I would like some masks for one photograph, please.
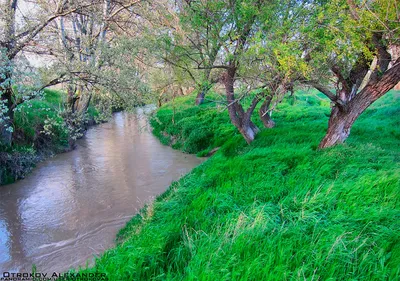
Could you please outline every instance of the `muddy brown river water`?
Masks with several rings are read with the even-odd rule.
[[[14,184],[0,187],[0,276],[4,271],[15,272],[30,272],[34,263],[38,272],[62,272],[74,267],[83,266],[95,256],[112,247],[118,230],[146,203],[167,189],[170,183],[188,172],[203,161],[195,156],[181,153],[161,144],[149,131],[148,122],[141,111],[136,114],[128,113],[117,113],[110,122],[91,128],[83,139],[79,140],[77,147],[74,151],[58,155],[38,165],[30,175]]]

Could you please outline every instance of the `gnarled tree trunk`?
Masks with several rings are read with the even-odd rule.
[[[223,77],[223,81],[225,86],[226,94],[228,105],[228,110],[231,121],[234,125],[239,131],[242,135],[246,141],[249,145],[254,139],[256,135],[259,131],[258,127],[251,121],[251,116],[259,100],[258,98],[253,99],[252,104],[249,109],[245,112],[243,108],[237,100],[235,100],[234,93],[234,83],[236,68],[232,67],[227,70]]]
[[[261,106],[259,110],[259,116],[262,122],[266,128],[273,128],[275,125],[275,123],[271,118],[268,112],[269,107],[272,99],[271,97],[267,97]]]
[[[255,138],[255,137],[259,132],[260,131],[256,125],[250,120],[247,122],[240,125],[242,126],[238,127],[239,131],[245,139],[248,144],[250,144]]]
[[[385,73],[380,80],[376,80],[370,81],[365,88],[361,90],[361,92],[354,96],[354,98],[342,105],[337,104],[332,108],[331,115],[329,120],[327,133],[319,145],[320,149],[325,148],[342,143],[348,138],[352,126],[359,116],[374,102],[385,94],[397,84],[400,80],[400,61],[387,71]]]
[[[344,110],[337,106],[334,106],[332,109],[330,118],[329,120],[327,133],[319,145],[320,149],[332,146],[338,144],[343,143],[348,137],[350,133],[350,129],[355,121],[360,115],[363,112],[359,112],[359,110],[354,110],[350,107]]]

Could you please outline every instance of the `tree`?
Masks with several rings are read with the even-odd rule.
[[[194,64],[195,68],[202,70],[222,70],[223,72],[219,80],[224,84],[227,107],[231,121],[243,136],[248,143],[252,142],[259,130],[251,119],[254,111],[260,102],[264,101],[258,113],[266,128],[273,127],[274,123],[270,118],[269,112],[280,102],[287,91],[292,89],[294,74],[294,69],[298,67],[287,58],[296,57],[291,54],[292,39],[290,34],[293,34],[290,27],[297,23],[295,13],[302,2],[296,1],[249,1],[220,1],[190,1],[190,17],[185,19],[185,26],[190,29],[197,29],[202,28],[206,30],[204,40],[200,42],[193,42],[193,46],[200,45],[197,50],[201,49],[202,44],[209,42],[215,42],[211,45],[218,46],[219,50],[216,57],[213,61],[209,60],[205,64],[200,51],[185,55],[193,61],[196,54],[200,57],[200,63]],[[218,28],[207,28],[211,22]],[[246,110],[243,104],[249,104]],[[282,31],[287,28],[287,33]]]
[[[215,35],[221,33],[223,26],[223,22],[217,20],[212,13],[214,3],[210,1],[199,2],[186,0],[179,6],[179,17],[182,30],[180,37],[186,44],[181,44],[177,49],[181,52],[177,55],[185,61],[185,58],[189,60],[194,67],[186,67],[186,71],[193,71],[193,69],[201,72],[197,81],[192,73],[191,76],[197,87],[196,105],[202,104],[207,93],[218,80],[211,76],[212,67],[216,60],[222,46],[221,43]]]
[[[5,0],[0,5],[2,17],[1,20],[0,47],[3,54],[5,62],[3,62],[4,67],[1,68],[0,83],[0,89],[3,112],[3,116],[0,122],[0,142],[10,145],[12,141],[12,127],[14,116],[14,110],[16,103],[13,94],[12,81],[13,77],[13,62],[18,54],[29,44],[54,20],[62,16],[65,16],[75,12],[85,7],[90,7],[99,3],[95,1],[80,1],[76,4],[74,1],[60,0],[53,5],[49,5],[41,6],[39,1],[30,4],[35,4],[29,16],[20,14],[21,20],[17,25],[18,6],[21,3],[17,0]]]
[[[103,0],[102,5],[93,6],[69,15],[60,17],[55,21],[47,34],[50,39],[46,45],[47,53],[54,57],[56,62],[52,67],[52,71],[59,76],[54,78],[47,85],[53,85],[59,83],[67,83],[68,101],[68,107],[72,113],[79,109],[83,114],[88,107],[95,89],[100,87],[104,90],[112,92],[122,91],[122,84],[124,84],[121,73],[126,74],[125,69],[129,68],[131,84],[136,80],[137,69],[132,69],[132,57],[136,54],[135,49],[128,45],[124,31],[132,27],[127,25],[127,18],[131,17],[134,11],[133,7],[141,2],[140,0],[121,1]],[[122,63],[118,56],[122,56],[126,60]],[[125,50],[133,54],[127,57]],[[127,87],[133,91],[136,87]],[[129,42],[134,46],[134,41]],[[110,75],[110,69],[114,72]]]
[[[216,77],[211,72],[211,68],[204,68],[200,69],[199,66],[211,66],[214,62],[217,56],[219,48],[208,34],[209,29],[215,29],[219,26],[214,22],[207,22],[206,26],[200,25],[195,26],[191,24],[195,18],[199,16],[198,12],[194,9],[192,1],[178,0],[180,1],[161,0],[163,1],[149,1],[147,9],[143,10],[142,14],[145,24],[141,32],[142,40],[147,45],[143,45],[140,51],[143,56],[148,72],[151,72],[152,79],[157,85],[153,85],[154,90],[160,93],[163,98],[165,98],[166,89],[183,88],[191,88],[195,87],[198,93],[196,100],[196,104],[201,104],[204,100],[205,95],[217,81]],[[174,76],[166,81],[159,81],[167,76]]]
[[[303,31],[304,44],[303,49],[305,53],[304,58],[311,70],[310,75],[304,82],[314,87],[327,96],[333,102],[327,132],[318,148],[326,148],[343,142],[348,138],[352,126],[357,119],[371,104],[384,95],[400,81],[400,59],[398,54],[394,51],[400,43],[399,15],[400,11],[396,1],[386,0],[356,2],[351,0],[344,1],[336,0],[318,8],[314,6],[317,12]],[[335,91],[331,91],[329,81],[333,76]]]

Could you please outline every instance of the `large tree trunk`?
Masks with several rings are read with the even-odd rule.
[[[271,98],[269,96],[263,103],[260,108],[259,112],[259,116],[262,122],[266,128],[273,128],[275,125],[275,123],[271,118],[268,112],[269,106],[271,102]]]
[[[250,121],[246,124],[242,124],[240,127],[236,126],[241,134],[244,138],[249,145],[255,138],[255,137],[260,130],[258,128],[252,121]]]
[[[352,126],[359,116],[374,102],[385,94],[397,84],[400,80],[400,62],[396,65],[387,71],[379,81],[372,81],[364,88],[354,98],[343,105],[336,104],[332,109],[330,118],[329,120],[327,133],[319,145],[319,149],[330,147],[337,144],[343,143],[348,137]]]
[[[234,93],[234,83],[236,68],[230,68],[224,75],[223,79],[225,87],[227,100],[228,104],[228,110],[231,121],[234,125],[239,131],[249,145],[254,139],[259,130],[255,124],[251,120],[251,116],[254,109],[259,100],[258,99],[254,99],[251,107],[245,112],[243,108],[239,102],[235,100]]]
[[[332,108],[330,119],[329,120],[327,133],[319,145],[320,149],[333,146],[334,145],[342,143],[347,139],[350,133],[350,129],[355,121],[361,113],[357,111],[350,108],[346,110],[342,110],[337,105]]]
[[[77,90],[77,86],[76,86],[71,83],[69,83],[67,87],[67,102],[68,106],[71,110],[72,113],[74,113],[76,108],[76,103],[77,99],[76,94]]]
[[[206,93],[204,89],[203,89],[197,94],[196,99],[196,103],[194,104],[198,105],[202,104],[204,101]]]

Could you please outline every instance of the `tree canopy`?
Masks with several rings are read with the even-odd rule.
[[[33,53],[52,61],[35,71],[42,77],[33,79],[39,81],[29,95],[33,98],[40,89],[59,84],[67,85],[69,111],[85,111],[96,93],[116,97],[128,106],[155,102],[159,103],[194,90],[197,94],[194,103],[202,105],[210,90],[215,89],[225,96],[223,103],[229,114],[232,123],[250,144],[260,130],[252,121],[254,111],[258,110],[259,117],[266,128],[271,128],[276,124],[271,118],[271,113],[286,95],[294,95],[297,88],[312,87],[323,93],[333,104],[327,133],[320,145],[320,149],[345,141],[355,120],[371,104],[386,93],[399,82],[399,40],[400,36],[398,3],[394,0],[358,1],[349,0],[319,1],[200,0],[156,1],[124,0],[73,1],[63,0],[53,2],[5,0],[1,4],[2,10],[0,40],[3,58],[1,67],[2,115],[2,141],[10,144],[14,110],[25,99],[17,98],[12,86],[25,82],[17,82],[15,68],[25,53]]]

